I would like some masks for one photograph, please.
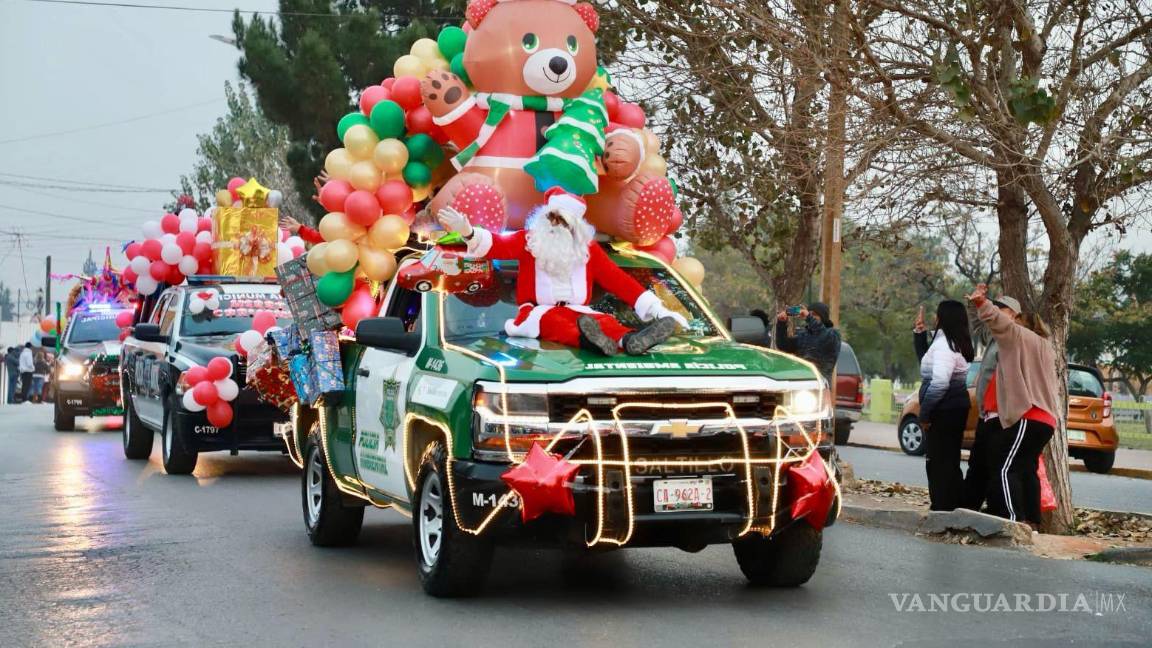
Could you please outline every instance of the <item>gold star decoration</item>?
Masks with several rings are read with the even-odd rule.
[[[250,178],[245,184],[236,189],[236,193],[240,196],[245,207],[265,207],[269,188],[262,186],[255,178]]]

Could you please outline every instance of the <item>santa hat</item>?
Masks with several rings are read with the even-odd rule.
[[[554,187],[544,192],[548,208],[559,213],[572,225],[577,221],[583,218],[587,208],[586,201],[581,197],[570,193],[559,187]]]

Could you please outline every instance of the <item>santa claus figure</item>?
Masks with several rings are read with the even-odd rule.
[[[502,234],[494,234],[481,227],[471,225],[466,216],[448,206],[440,210],[437,218],[446,230],[459,233],[468,242],[466,257],[498,260],[515,260],[519,262],[517,300],[521,304],[517,317],[507,322],[504,328],[509,336],[537,338],[601,353],[610,356],[622,350],[631,355],[643,354],[675,333],[677,326],[687,326],[686,318],[666,307],[655,293],[646,289],[614,263],[594,239],[595,229],[584,218],[586,206],[583,199],[557,188],[546,192],[547,203],[530,215],[524,230]],[[646,326],[638,330],[629,328],[610,315],[598,312],[589,307],[594,283],[631,306]]]

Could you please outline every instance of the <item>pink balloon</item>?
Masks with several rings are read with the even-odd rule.
[[[366,116],[370,116],[373,107],[381,101],[391,99],[390,91],[382,86],[377,85],[366,88],[362,93],[359,100],[359,105],[362,113]]]
[[[675,258],[677,253],[675,242],[669,237],[664,237],[651,246],[638,247],[638,249],[658,257],[670,264]]]
[[[414,206],[410,206],[409,208],[400,215],[405,221],[409,226],[413,225],[417,216],[416,211]]]
[[[269,328],[276,325],[276,317],[271,311],[259,311],[254,315],[252,328],[259,332],[262,335],[266,333]]]
[[[189,384],[194,386],[206,380],[207,378],[207,370],[201,366],[191,366],[185,373],[186,380]]]
[[[618,113],[621,103],[619,98],[614,92],[608,91],[603,92],[603,98],[609,119],[610,122],[618,122]]]
[[[207,406],[217,402],[219,398],[218,390],[212,381],[204,380],[196,384],[193,388],[193,400],[200,405]]]
[[[292,235],[288,230],[284,228],[280,228],[279,233],[280,231],[280,242],[285,242]]]
[[[349,328],[354,330],[361,319],[372,317],[376,307],[375,301],[367,287],[361,287],[354,290],[343,306],[341,315],[343,323]]]
[[[119,333],[118,340],[123,343],[131,333],[130,329],[126,328]]]
[[[335,179],[327,182],[321,189],[319,196],[319,201],[324,208],[330,212],[343,212],[346,199],[355,190],[347,181]]]
[[[175,234],[179,233],[180,220],[175,214],[165,214],[161,219],[161,226],[164,233]]]
[[[126,246],[125,251],[125,255],[130,261],[140,254],[141,244],[137,242],[133,241]]]
[[[206,367],[207,371],[207,378],[212,381],[221,380],[230,376],[232,371],[232,364],[227,358],[217,357],[211,360]]]
[[[120,328],[124,328],[132,325],[134,317],[134,311],[122,311],[117,314],[115,320],[116,326]]]
[[[293,246],[290,248],[294,259],[304,254],[305,250],[302,246]]]
[[[197,232],[202,232],[204,231],[211,232],[213,227],[213,219],[207,216],[203,216],[198,219],[197,224]]]
[[[376,197],[384,214],[402,214],[412,205],[413,199],[412,189],[404,181],[398,180],[389,180],[380,186],[376,192]]]
[[[370,227],[382,216],[381,206],[374,194],[368,191],[358,190],[351,193],[345,201],[344,211],[347,217],[354,222],[365,227]]]
[[[180,232],[176,237],[176,243],[185,255],[192,253],[196,244],[195,234],[188,232]]]
[[[429,133],[432,129],[434,125],[432,114],[427,107],[420,105],[409,111],[406,117],[407,130],[411,133]]]
[[[683,224],[684,216],[679,207],[675,207],[673,211],[671,223],[667,233],[671,234],[677,231]]]
[[[127,283],[134,284],[138,278],[137,273],[129,267],[124,269],[121,274],[123,281]]]
[[[151,261],[156,261],[160,259],[163,246],[159,240],[155,239],[148,239],[141,244],[140,249],[140,254],[141,254]]]
[[[381,82],[380,86],[386,89],[391,90],[396,80],[394,77],[388,77]]]
[[[162,261],[158,260],[152,262],[149,268],[149,273],[154,280],[161,281],[165,280],[169,272],[169,266]]]
[[[207,418],[210,424],[218,428],[225,428],[233,421],[233,408],[228,402],[219,400],[206,408]]]
[[[242,186],[246,183],[246,179],[239,177],[234,177],[229,180],[226,186],[229,191],[233,192],[237,189]]]
[[[621,102],[618,109],[617,118],[618,123],[634,128],[644,128],[646,121],[646,116],[643,110],[638,104]]]
[[[390,90],[393,101],[400,105],[406,112],[411,110],[422,104],[421,87],[420,80],[414,77],[402,77],[395,80]]]
[[[183,283],[185,276],[180,271],[177,265],[168,266],[168,273],[164,280],[164,281],[170,285],[175,286]]]
[[[203,263],[211,260],[212,254],[212,248],[211,244],[198,242],[193,247],[192,254],[197,260]]]

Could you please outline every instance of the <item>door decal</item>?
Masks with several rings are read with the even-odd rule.
[[[399,419],[397,411],[397,402],[400,384],[399,380],[389,379],[383,381],[383,396],[379,419],[384,429],[385,441],[384,449],[396,449],[395,437]]]

